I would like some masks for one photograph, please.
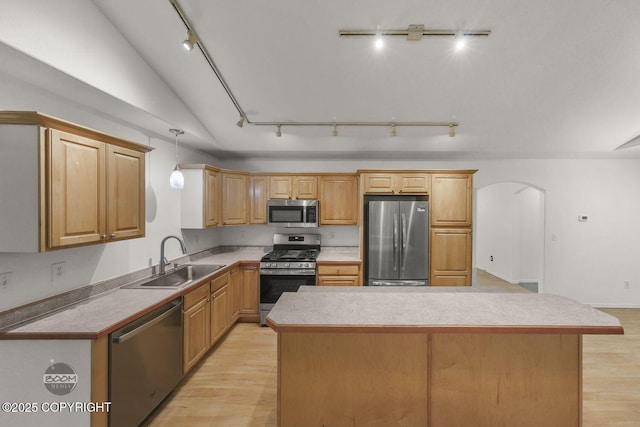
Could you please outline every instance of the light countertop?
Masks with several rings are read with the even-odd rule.
[[[561,296],[546,294],[516,293],[448,292],[444,289],[426,287],[396,292],[392,290],[364,288],[345,289],[337,287],[332,290],[316,291],[303,290],[296,293],[286,293],[282,295],[268,316],[267,323],[277,332],[298,331],[330,331],[350,329],[389,332],[396,330],[405,332],[450,333],[534,333],[611,334],[622,334],[623,329],[618,319],[591,307]]]

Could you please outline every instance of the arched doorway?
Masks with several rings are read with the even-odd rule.
[[[476,191],[476,237],[475,256],[477,268],[507,282],[524,287],[533,292],[542,292],[544,272],[544,190],[531,184],[518,182],[505,182],[488,185]]]

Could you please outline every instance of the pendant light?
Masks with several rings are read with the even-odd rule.
[[[184,177],[179,167],[178,160],[178,136],[184,134],[184,131],[177,129],[169,129],[169,133],[170,132],[175,135],[175,155],[176,165],[172,173],[171,173],[169,181],[171,188],[178,189],[182,189],[184,186]]]

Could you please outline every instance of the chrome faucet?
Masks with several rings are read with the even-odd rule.
[[[164,247],[165,243],[168,239],[173,238],[179,241],[181,248],[183,254],[187,254],[186,247],[184,241],[180,238],[174,235],[169,235],[162,240],[161,243],[160,261],[159,266],[159,274],[161,275],[165,274],[165,267],[169,263],[164,254]]]

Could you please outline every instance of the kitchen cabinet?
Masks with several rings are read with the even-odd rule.
[[[472,245],[471,228],[431,228],[431,263],[429,284],[432,286],[471,286],[471,267]]]
[[[284,175],[282,176],[269,176],[269,199],[318,199],[318,176],[298,175]]]
[[[230,302],[229,325],[235,323],[238,319],[242,304],[242,287],[241,276],[239,267],[233,267],[229,273],[229,282]]]
[[[266,176],[250,176],[250,184],[249,197],[250,201],[249,224],[267,224],[267,204],[269,193],[269,178]]]
[[[331,175],[320,177],[320,193],[319,197],[320,205],[320,225],[356,225],[358,222],[358,211],[359,207],[358,198],[358,180],[356,175]]]
[[[140,237],[145,235],[145,154],[151,148],[35,112],[6,112],[0,112],[0,137],[11,156],[2,156],[0,163],[0,197],[11,202],[0,205],[0,233],[3,237],[0,246],[1,252],[35,252]]]
[[[242,287],[242,305],[240,311],[240,318],[244,321],[255,322],[259,321],[259,263],[253,263],[251,264],[244,264],[240,267]]]
[[[229,289],[230,275],[228,272],[212,280],[211,285],[211,315],[210,340],[211,346],[223,335],[231,324],[230,317],[231,312],[230,303],[230,293]]]
[[[442,174],[438,173],[431,176],[431,181],[432,193],[430,198],[431,218],[431,225],[434,227],[445,226],[471,226],[472,220],[472,175],[467,173],[450,173]]]
[[[243,225],[248,223],[247,219],[248,213],[248,188],[249,178],[248,173],[228,171],[223,171],[222,176],[222,199],[223,225]]]
[[[362,282],[359,262],[349,263],[346,262],[342,263],[327,263],[317,262],[317,286],[360,286]]]
[[[210,346],[210,326],[211,322],[210,285],[208,282],[206,284],[193,291],[185,295],[183,301],[183,374],[185,373],[201,359],[206,353]]]
[[[185,182],[184,188],[180,191],[181,203],[181,228],[188,229],[200,229],[214,227],[220,225],[221,205],[221,177],[218,169],[208,165],[187,164],[181,166]]]
[[[424,172],[398,171],[365,172],[361,174],[363,190],[363,194],[429,194],[430,190],[430,177],[428,173]]]

